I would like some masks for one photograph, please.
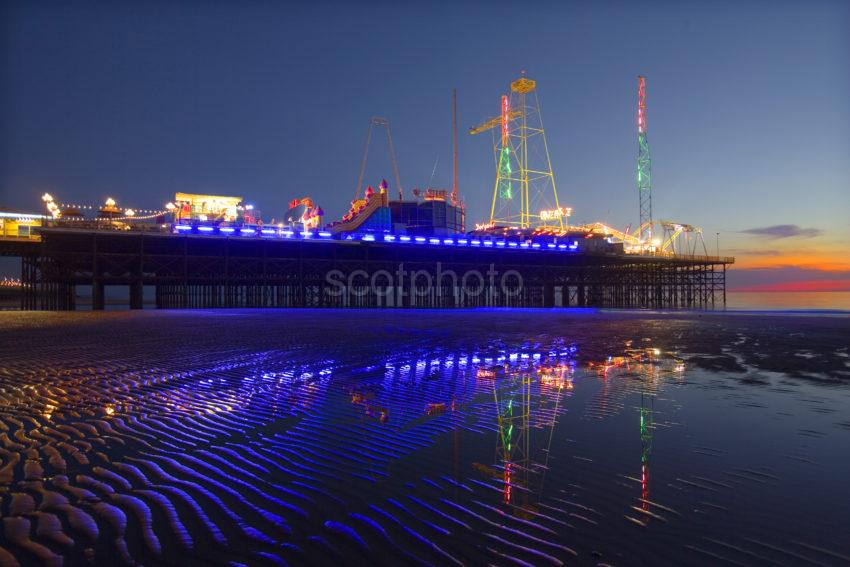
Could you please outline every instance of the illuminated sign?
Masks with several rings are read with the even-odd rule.
[[[568,207],[559,207],[559,208],[548,210],[540,210],[539,216],[541,220],[553,220],[567,217],[571,216],[572,209]]]

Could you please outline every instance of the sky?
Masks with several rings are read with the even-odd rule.
[[[490,137],[467,135],[468,128],[498,113],[500,96],[523,71],[536,80],[560,202],[574,208],[573,222],[602,221],[621,230],[638,222],[636,101],[637,75],[647,76],[648,137],[652,155],[654,217],[701,226],[708,251],[737,257],[729,278],[732,289],[850,289],[850,3],[844,1],[498,2],[108,2],[4,2],[0,15],[0,207],[31,211],[41,208],[40,195],[49,191],[59,202],[96,205],[113,196],[121,206],[158,209],[179,191],[243,196],[270,217],[280,217],[291,198],[310,196],[322,206],[329,221],[344,215],[353,196],[369,120],[378,115],[390,120],[403,187],[451,186],[451,92],[458,89],[459,185],[470,224],[487,218],[495,175]],[[384,138],[373,138],[365,183],[393,180]]]

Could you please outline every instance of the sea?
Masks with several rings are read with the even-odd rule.
[[[850,449],[850,314],[804,309],[704,313],[579,310],[229,310],[0,313],[0,564],[131,565],[850,565]]]
[[[729,291],[727,295],[727,309],[732,310],[782,311],[850,311],[850,291],[846,292],[743,292]]]
[[[726,310],[737,311],[775,311],[850,312],[850,292],[744,292],[728,291]],[[129,309],[128,293],[126,287],[111,289],[107,287],[106,300],[106,309],[111,311]],[[78,285],[76,306],[77,310],[91,310],[91,296],[89,288]],[[0,298],[0,311],[19,309],[20,299],[17,295]],[[145,301],[145,308],[151,309],[155,308],[153,290],[146,290]]]

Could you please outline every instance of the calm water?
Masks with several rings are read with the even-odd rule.
[[[727,308],[731,310],[834,310],[850,311],[850,292],[727,292]]]
[[[850,316],[570,312],[501,310],[397,312],[284,310],[260,311],[0,314],[0,480],[2,499],[1,564],[124,564],[422,564],[515,565],[850,564],[850,351]]]
[[[759,311],[845,311],[850,312],[850,292],[739,292],[729,291],[727,295],[727,310],[742,311],[754,310]],[[129,309],[128,291],[126,286],[115,286],[117,289],[107,289],[106,296],[107,300],[106,309],[110,311]],[[85,286],[77,286],[77,309],[81,311],[91,310],[91,291]],[[19,310],[21,300],[16,296],[4,300],[0,299],[0,310]],[[152,289],[147,289],[145,299],[146,309],[155,309]]]

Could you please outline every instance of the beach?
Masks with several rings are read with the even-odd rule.
[[[0,563],[130,564],[536,564],[625,565],[850,563],[846,470],[850,470],[850,316],[841,313],[625,312],[590,310],[319,310],[300,309],[73,313],[0,312],[0,480],[3,516]]]

